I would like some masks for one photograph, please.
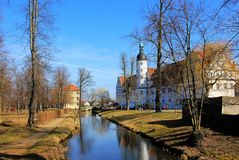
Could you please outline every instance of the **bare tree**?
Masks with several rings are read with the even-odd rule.
[[[47,56],[48,55],[42,53],[49,53],[50,49],[49,32],[53,24],[52,22],[52,18],[50,14],[49,9],[50,0],[44,0],[40,1],[36,0],[29,0],[28,5],[26,8],[27,25],[28,27],[24,28],[24,30],[28,37],[30,53],[31,53],[31,60],[30,58],[31,66],[31,80],[29,104],[28,106],[29,110],[28,126],[32,127],[34,124],[35,104],[34,106],[35,101],[37,86],[37,67],[41,66],[41,65],[40,61],[38,66],[38,60],[43,60],[39,57]],[[45,57],[46,59],[49,57]]]
[[[88,87],[92,86],[94,84],[93,77],[91,73],[91,72],[84,68],[79,68],[79,76],[78,81],[80,92],[80,96],[79,100],[80,102],[79,111],[81,110],[82,104],[82,99],[83,95]]]
[[[55,92],[54,97],[57,97],[57,107],[58,109],[63,108],[65,102],[64,101],[66,98],[63,97],[67,95],[64,95],[64,91],[63,90],[64,86],[68,83],[69,77],[69,73],[66,67],[64,66],[58,66],[55,71],[54,78],[54,88]]]
[[[3,112],[9,109],[10,105],[11,96],[12,86],[12,81],[11,76],[9,63],[10,63],[9,59],[6,52],[1,49],[0,52],[0,107],[2,111]],[[1,46],[1,42],[0,44]]]
[[[167,24],[167,20],[166,16],[172,9],[172,4],[173,0],[159,0],[159,2],[152,7],[148,8],[149,12],[146,16],[146,22],[147,22],[141,34],[137,29],[137,31],[130,35],[130,37],[137,41],[137,42],[144,41],[152,46],[153,50],[155,50],[156,56],[156,62],[157,66],[156,75],[154,75],[157,80],[155,80],[156,92],[155,103],[156,101],[156,106],[155,108],[156,112],[161,112],[161,99],[160,101],[161,95],[161,72],[163,64],[167,58],[167,55],[165,51],[164,53],[163,43],[164,45],[164,37],[163,33]]]
[[[104,110],[107,106],[106,107],[107,103],[108,101],[109,103],[110,99],[109,91],[103,88],[100,88],[96,90],[95,93],[96,96],[98,101],[99,101],[101,108],[104,108]]]
[[[122,86],[123,88],[123,92],[125,95],[126,109],[129,110],[129,106],[130,94],[131,94],[136,83],[136,80],[134,76],[135,64],[135,58],[133,57],[131,57],[130,62],[130,67],[128,67],[127,57],[126,54],[123,53],[121,56],[121,70],[123,74],[123,80],[124,78]]]
[[[224,67],[225,63],[218,65],[216,64],[221,64],[221,60],[228,61],[230,64],[230,42],[220,43],[215,43],[216,39],[213,39],[213,35],[217,33],[213,27],[215,26],[215,15],[205,18],[206,13],[208,13],[204,7],[192,2],[184,1],[180,1],[177,7],[172,14],[168,17],[169,21],[169,25],[167,26],[167,30],[163,33],[170,57],[172,64],[165,67],[163,76],[169,85],[174,86],[179,88],[174,88],[174,91],[184,98],[186,107],[189,111],[192,124],[192,128],[195,134],[200,134],[201,120],[201,116],[204,102],[208,96],[209,92],[213,85],[217,83],[221,78],[225,78],[224,74],[219,76],[215,75],[219,67],[223,72],[229,69]],[[178,86],[173,85],[174,82],[179,82]]]

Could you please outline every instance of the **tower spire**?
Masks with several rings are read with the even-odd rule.
[[[142,42],[142,40],[139,45],[139,54],[137,56],[137,61],[146,60],[147,60],[147,58],[145,54],[144,53],[144,46]]]

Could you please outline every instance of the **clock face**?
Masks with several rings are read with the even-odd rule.
[[[140,62],[141,66],[143,63],[144,62]]]

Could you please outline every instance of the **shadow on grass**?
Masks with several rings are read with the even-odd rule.
[[[170,146],[189,146],[190,144],[189,140],[192,132],[184,128],[187,126],[190,126],[190,123],[188,123],[181,119],[178,119],[174,120],[166,120],[154,121],[147,123],[150,124],[156,124],[165,126],[172,129],[169,130],[171,130],[170,133],[165,133],[165,135],[162,135],[158,140],[163,142],[169,145]],[[178,128],[181,127],[183,128]]]
[[[176,129],[175,133],[163,136],[164,137],[159,138],[159,140],[168,144],[171,146],[189,146],[190,144],[190,140],[189,142],[191,133],[190,131],[182,131],[184,132],[180,131],[179,134],[177,130]]]
[[[173,128],[185,126],[189,126],[191,124],[186,122],[182,119],[177,119],[175,120],[166,120],[154,121],[147,123],[150,124],[156,124],[163,125],[169,128]]]
[[[226,136],[224,135],[228,136],[232,136],[239,137],[239,130],[237,129],[226,129],[220,128],[216,127],[218,128],[214,127],[215,128],[211,127],[210,129],[215,132],[217,132],[212,134],[219,136],[221,135],[222,136]]]
[[[24,160],[22,159],[27,160],[46,160],[45,158],[40,156],[36,154],[29,154],[21,156],[19,155],[2,154],[0,154],[0,160],[10,159],[15,160],[22,160],[20,159]]]
[[[124,121],[125,121],[137,118],[140,118],[148,114],[149,113],[137,113],[139,114],[125,115],[120,116],[116,116],[112,119],[114,119],[117,121],[121,121],[119,122]]]

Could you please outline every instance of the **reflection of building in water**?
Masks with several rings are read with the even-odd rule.
[[[144,141],[140,140],[138,136],[137,136],[133,133],[127,131],[123,128],[119,127],[117,127],[117,134],[118,140],[119,146],[120,144],[122,158],[125,160],[135,160],[133,159],[142,160],[150,160],[147,147],[147,143]]]
[[[141,142],[141,146],[140,144],[141,148],[140,150],[141,150],[140,154],[141,152],[141,157],[140,155],[141,159],[142,160],[149,160],[149,155],[147,146],[146,142],[142,141]]]

